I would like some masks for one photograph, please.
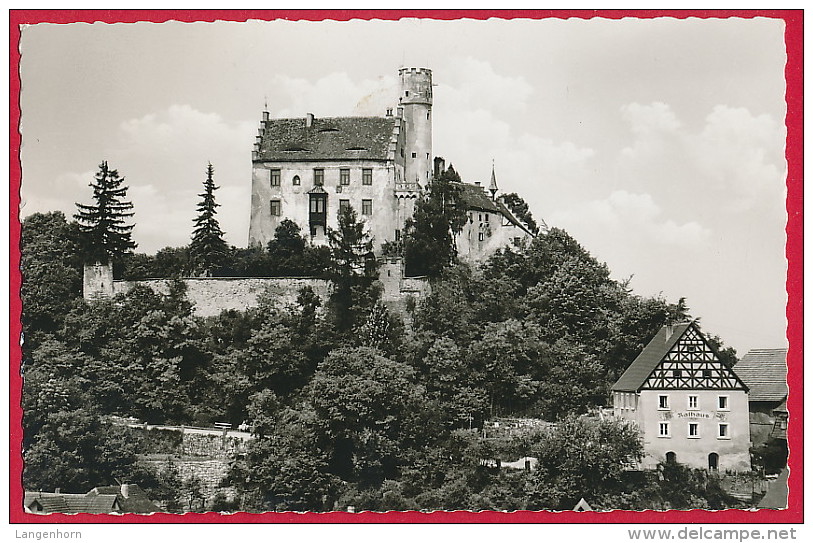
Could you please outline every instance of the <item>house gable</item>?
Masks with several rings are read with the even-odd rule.
[[[731,368],[722,363],[718,355],[695,325],[691,323],[666,353],[644,381],[640,388],[654,390],[742,390],[747,391],[747,387]]]

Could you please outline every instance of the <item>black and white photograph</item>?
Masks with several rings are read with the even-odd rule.
[[[22,502],[10,504],[29,516],[78,513],[111,514],[317,512],[787,510],[789,435],[798,416],[789,412],[788,355],[802,346],[788,341],[787,181],[786,21],[771,16],[474,18],[388,17],[342,20],[287,20],[270,12],[266,20],[195,22],[69,22],[22,25],[19,32],[20,188],[19,195],[22,351]]]

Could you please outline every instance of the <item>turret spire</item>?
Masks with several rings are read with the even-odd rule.
[[[492,200],[494,200],[498,189],[495,172],[494,159],[492,159],[492,166],[491,181],[489,186],[489,190],[491,193]]]

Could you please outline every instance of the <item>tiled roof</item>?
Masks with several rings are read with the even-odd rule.
[[[282,119],[271,119],[264,122],[265,130],[261,140],[257,161],[294,161],[351,159],[386,160],[389,156],[389,144],[396,121],[395,117],[335,117],[333,118],[314,118],[311,127],[306,127],[306,118]]]
[[[87,496],[110,495],[118,496],[119,505],[122,513],[143,513],[162,512],[162,510],[152,502],[144,491],[136,484],[129,484],[126,499],[121,493],[121,487],[116,485],[97,487],[88,492]]]
[[[25,506],[36,512],[47,513],[62,513],[71,514],[76,513],[107,514],[117,511],[117,495],[96,495],[92,496],[81,494],[46,494],[34,495],[30,500],[27,493]]]
[[[485,194],[484,190],[481,186],[465,183],[453,183],[461,189],[461,198],[469,209],[474,209],[499,213],[503,213],[502,208],[487,195]]]
[[[637,392],[652,372],[684,333],[691,326],[690,322],[669,327],[664,326],[648,344],[612,387],[612,391]]]
[[[757,401],[776,402],[781,401],[788,395],[786,358],[788,349],[752,349],[734,366],[737,374],[749,388],[749,401]]]

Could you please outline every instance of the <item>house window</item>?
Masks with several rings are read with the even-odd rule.
[[[312,197],[310,201],[310,213],[325,213],[325,209],[326,199],[324,198],[316,198]]]
[[[417,153],[413,152],[411,156],[413,157],[411,158],[415,158],[417,157]]]
[[[669,409],[669,399],[668,395],[659,395],[658,398],[658,409],[662,410],[666,410]]]
[[[681,377],[682,373],[683,372],[679,369],[676,369],[672,370],[672,376],[675,377]]]
[[[729,410],[729,397],[727,396],[718,396],[718,410]]]
[[[270,203],[270,211],[272,216],[280,216],[281,214],[281,201],[279,200],[271,200]]]
[[[321,169],[315,169],[313,170],[314,174],[314,185],[319,186],[320,186],[324,185],[324,169],[319,168]]]
[[[340,172],[340,185],[349,185],[350,183],[350,170],[348,169],[341,169]]]
[[[670,423],[668,422],[659,422],[658,429],[658,437],[670,437]]]
[[[688,425],[688,437],[691,438],[699,438],[699,423],[694,422],[690,422]]]
[[[280,186],[280,183],[281,173],[279,169],[272,169],[270,172],[270,184],[273,188],[274,187]]]
[[[729,425],[728,423],[718,423],[718,439],[730,439]]]
[[[368,215],[366,216],[372,215],[373,211],[372,206],[372,200],[370,199],[363,199],[362,202],[362,215]]]
[[[292,184],[295,186],[299,186],[300,184],[300,177],[297,175],[295,175],[292,180]]]
[[[712,376],[712,371],[709,369],[704,369],[703,372],[703,377],[706,378],[711,378]]]
[[[697,409],[698,407],[698,396],[694,395],[689,395],[688,398],[688,409]]]
[[[362,172],[362,184],[365,185],[372,185],[372,169],[363,169]]]
[[[346,208],[350,208],[350,200],[348,199],[340,199],[339,202],[339,208],[340,212],[344,212]]]
[[[395,232],[395,240],[396,242],[400,241],[401,237],[401,231],[400,229],[396,229]]]

